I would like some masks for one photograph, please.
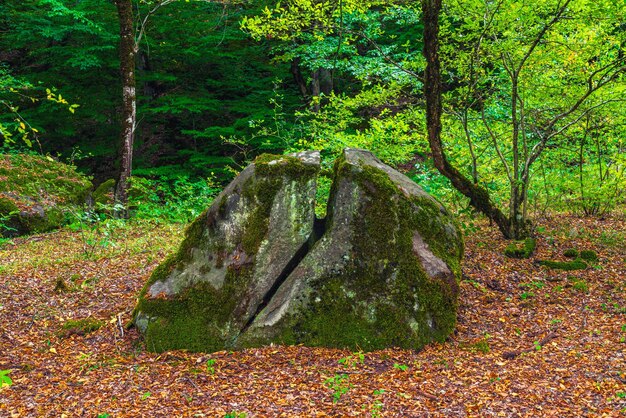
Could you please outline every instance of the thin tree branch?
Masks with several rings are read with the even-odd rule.
[[[136,36],[134,49],[136,54],[137,53],[148,22],[149,18],[154,14],[162,7],[177,1],[178,0],[163,0],[155,5],[146,15],[143,19],[139,18],[140,22],[139,24],[137,38]]]
[[[553,18],[545,25],[535,38],[533,42],[522,58],[516,70],[515,71],[518,76],[525,63],[530,57],[545,35],[550,28],[560,20],[567,7],[572,0],[566,0],[563,6],[557,7],[557,11]]]
[[[497,138],[488,122],[486,118],[484,107],[481,111],[481,117],[484,125],[493,141],[494,147],[499,157],[505,168],[507,177],[510,182],[513,182],[513,180],[509,165],[508,164],[498,145]]]

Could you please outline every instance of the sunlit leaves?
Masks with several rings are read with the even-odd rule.
[[[0,370],[0,389],[10,386],[13,384],[12,379],[8,376],[11,371],[12,370]]]
[[[444,123],[444,135],[454,161],[468,172],[472,158],[477,160],[480,182],[486,185],[496,182],[495,190],[503,191],[519,183],[521,178],[505,179],[528,168],[530,181],[537,181],[531,186],[530,195],[537,196],[536,186],[548,193],[545,165],[540,178],[532,167],[534,151],[560,155],[555,158],[545,154],[542,163],[550,162],[550,168],[556,170],[554,180],[563,183],[571,173],[562,164],[575,158],[574,149],[568,147],[589,133],[581,128],[585,115],[600,113],[613,102],[623,100],[625,63],[622,50],[626,37],[623,27],[625,9],[612,0],[574,0],[567,2],[548,0],[529,2],[514,0],[452,0],[446,3],[441,32],[441,55],[445,73],[453,87],[444,99],[450,116]],[[613,116],[612,124],[623,118],[620,113],[607,112]],[[472,143],[475,151],[472,157],[467,141]],[[586,161],[590,157],[585,147]],[[551,161],[561,161],[554,167]],[[612,152],[620,152],[612,146]]]

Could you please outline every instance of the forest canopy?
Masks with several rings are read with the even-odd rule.
[[[3,153],[34,152],[71,162],[99,183],[118,177],[128,152],[135,185],[158,192],[156,199],[174,195],[183,187],[194,187],[207,193],[230,180],[251,158],[263,152],[285,153],[307,149],[321,149],[326,169],[343,147],[368,148],[386,162],[402,169],[426,189],[461,211],[473,206],[497,222],[505,236],[520,238],[532,232],[531,218],[547,210],[563,210],[588,215],[603,215],[624,201],[626,154],[623,104],[625,87],[626,11],[619,0],[543,0],[531,3],[517,0],[383,1],[183,1],[7,0],[0,5],[0,23],[5,28],[0,39],[0,130]],[[120,133],[126,116],[122,93],[128,82],[120,46],[121,4],[128,4],[133,50],[130,58],[135,94],[130,150],[123,152]],[[442,162],[438,165],[427,116],[428,91],[434,84],[428,74],[428,40],[434,37],[438,77],[438,95],[441,105],[439,139]],[[436,20],[427,12],[437,8]],[[499,216],[509,224],[500,226]]]

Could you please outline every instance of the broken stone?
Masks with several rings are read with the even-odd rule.
[[[143,290],[136,311],[135,324],[145,334],[148,348],[158,351],[180,348],[208,351],[227,348],[257,311],[276,279],[308,240],[313,230],[316,178],[320,162],[318,152],[307,152],[289,156],[262,156],[244,170],[215,200],[211,207],[190,225],[179,251],[157,268]]]
[[[319,153],[309,152],[289,157],[261,156],[227,187],[208,210],[190,226],[179,253],[157,268],[142,292],[134,321],[146,337],[148,349],[159,351],[178,348],[200,351],[212,351],[277,343],[314,345],[369,350],[388,347],[419,348],[433,340],[442,341],[454,330],[463,243],[458,227],[442,205],[405,176],[381,162],[368,151],[347,149],[337,161],[326,220],[314,220],[315,181],[319,166]]]

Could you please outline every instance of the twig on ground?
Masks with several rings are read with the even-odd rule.
[[[541,347],[547,344],[548,342],[557,337],[557,332],[551,332],[545,337],[541,340],[533,345],[533,347],[526,349],[515,351],[504,352],[501,356],[505,359],[513,359],[518,356],[524,353],[528,353],[537,350],[537,346]]]
[[[118,313],[117,318],[117,323],[120,333],[121,338],[125,337],[124,336],[124,328],[121,319],[121,313]]]

